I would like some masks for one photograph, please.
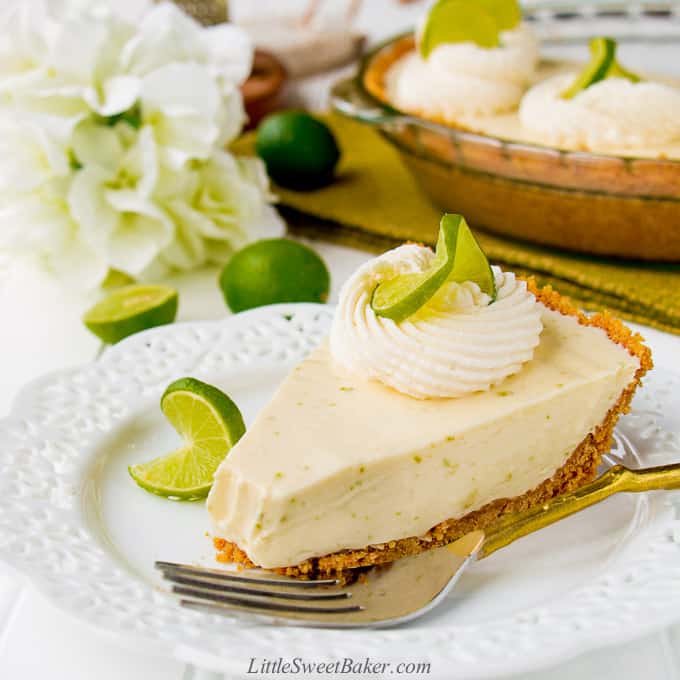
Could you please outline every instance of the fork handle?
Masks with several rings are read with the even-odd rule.
[[[604,500],[614,494],[621,492],[637,492],[680,489],[680,463],[635,470],[631,470],[621,465],[615,465],[598,478],[574,491],[554,498],[542,505],[511,516],[486,532],[486,539],[478,555],[479,558],[487,557],[498,549],[506,546],[518,539]]]

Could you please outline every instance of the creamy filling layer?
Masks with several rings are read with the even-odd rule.
[[[444,519],[460,517],[495,499],[523,494],[554,474],[578,444],[602,421],[638,368],[638,360],[610,341],[602,330],[578,324],[575,319],[541,307],[544,330],[533,360],[499,387],[459,399],[417,400],[342,370],[332,360],[325,344],[295,369],[219,469],[207,503],[216,535],[236,543],[259,565],[269,568],[295,565],[311,557],[422,534]]]

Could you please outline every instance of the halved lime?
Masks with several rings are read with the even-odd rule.
[[[158,285],[131,285],[117,289],[88,310],[83,317],[83,321],[87,328],[106,343],[113,344],[134,333],[156,326],[172,323],[176,317],[178,302],[178,292],[170,287]]]
[[[625,78],[633,82],[640,82],[640,77],[621,66],[616,59],[617,43],[614,39],[603,37],[591,39],[590,44],[591,59],[574,81],[570,87],[561,94],[562,98],[570,99],[594,84],[607,78],[614,77]]]
[[[481,3],[470,0],[440,0],[431,8],[419,37],[419,47],[422,57],[427,58],[433,49],[443,43],[472,42],[484,48],[490,48],[497,47],[500,43],[500,30],[497,21],[489,10]]]
[[[392,319],[397,323],[413,315],[434,296],[437,291],[448,281],[462,282],[470,280],[479,284],[481,290],[495,299],[496,292],[494,276],[487,259],[462,216],[455,214],[445,214],[441,220],[435,257],[430,268],[425,272],[403,274],[382,282],[374,290],[371,302],[371,306],[376,315]]]
[[[178,500],[197,500],[206,496],[210,489],[218,466],[245,431],[245,425],[239,409],[229,397],[217,388],[194,378],[187,377],[173,382],[166,390],[161,399],[161,408],[165,416],[185,441],[185,445],[175,451],[146,463],[130,466],[129,473],[139,486],[157,495]]]

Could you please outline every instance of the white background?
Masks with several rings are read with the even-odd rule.
[[[148,657],[142,653],[118,648],[97,633],[57,611],[29,588],[24,587],[20,575],[10,575],[0,569],[0,680],[178,680],[184,677],[185,667],[173,659]],[[83,329],[79,319],[90,300],[90,295],[61,290],[31,267],[16,263],[0,263],[0,386],[0,416],[7,412],[16,393],[25,382],[43,373],[94,359],[99,344]],[[591,653],[549,671],[522,676],[528,680],[549,679],[611,680],[623,678],[644,678],[662,680],[680,678],[680,626],[631,644]],[[210,319],[223,317],[227,312],[215,283],[217,271],[206,271],[198,274],[178,276],[173,281],[181,293],[180,319]],[[366,0],[358,19],[359,26],[375,40],[411,26],[419,6],[400,6],[393,0]],[[347,274],[366,258],[365,253],[323,244],[315,244],[331,268],[334,295]],[[680,350],[680,338],[649,330],[647,335],[654,349],[658,365],[671,365]],[[109,0],[117,9],[133,17],[142,9],[145,0]],[[237,15],[252,13],[254,7],[273,6],[271,2],[243,0],[234,3]]]

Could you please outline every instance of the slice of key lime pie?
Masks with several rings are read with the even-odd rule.
[[[329,339],[296,367],[221,465],[208,500],[219,559],[313,577],[386,562],[450,542],[469,530],[490,526],[502,516],[538,504],[593,479],[602,454],[610,448],[613,427],[651,363],[650,351],[621,323],[607,315],[585,316],[557,293],[489,265],[461,216],[444,216],[436,252],[420,245],[404,245],[366,263],[342,288]]]

